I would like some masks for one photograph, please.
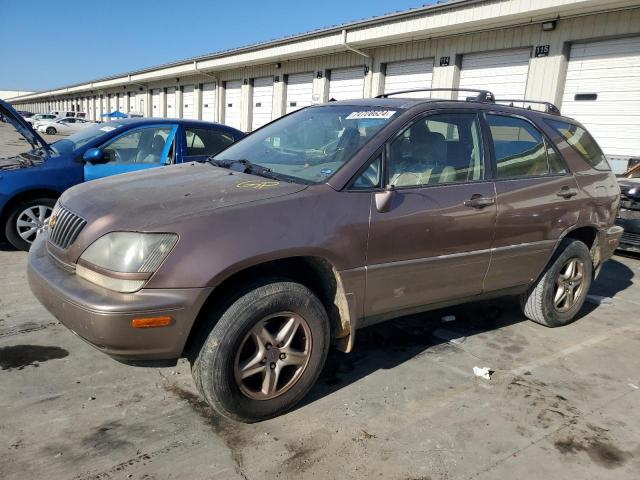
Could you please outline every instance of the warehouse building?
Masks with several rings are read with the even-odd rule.
[[[100,120],[102,114],[116,110],[148,116],[190,118],[222,122],[249,132],[280,116],[315,103],[374,96],[395,91],[424,88],[478,88],[490,90],[499,98],[553,101],[565,114],[580,120],[592,131],[617,170],[622,170],[630,158],[640,156],[640,0],[453,0],[281,39],[168,64],[15,98],[13,105],[30,111],[73,110],[86,112],[89,119]],[[440,92],[438,98],[456,98],[457,92]]]

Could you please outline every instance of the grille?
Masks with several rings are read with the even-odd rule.
[[[55,218],[55,222],[50,232],[49,241],[61,249],[67,249],[76,239],[85,226],[87,221],[63,207],[61,207],[52,218]]]
[[[624,232],[622,236],[621,241],[623,243],[635,245],[640,245],[640,234],[634,233]]]

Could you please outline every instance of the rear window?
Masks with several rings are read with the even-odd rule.
[[[576,125],[557,120],[545,120],[547,124],[557,131],[572,148],[592,167],[597,170],[610,171],[611,169],[602,151],[592,136],[584,129]]]

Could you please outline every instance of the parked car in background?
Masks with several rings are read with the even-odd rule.
[[[175,363],[181,356],[191,360],[195,384],[206,401],[221,414],[242,421],[259,421],[286,411],[303,398],[320,375],[330,343],[347,353],[353,346],[357,329],[384,320],[458,303],[503,295],[519,295],[525,317],[552,328],[570,323],[581,308],[594,276],[616,248],[623,229],[613,225],[621,192],[601,150],[583,126],[546,105],[553,114],[496,104],[488,91],[470,101],[381,98],[337,102],[305,108],[268,124],[202,164],[182,165],[77,186],[64,193],[56,205],[48,231],[37,240],[29,254],[29,282],[35,295],[63,324],[115,359],[136,364]]]
[[[20,115],[24,118],[29,118],[34,115],[34,113],[26,111],[18,110],[20,111],[17,111],[19,115]]]
[[[71,117],[86,118],[86,114],[85,112],[65,111],[52,111],[48,113],[50,113],[62,118],[69,117]]]
[[[50,121],[44,122],[41,121],[36,123],[38,131],[44,133],[51,135],[70,135],[84,129],[95,125],[95,123],[80,118],[71,117],[67,118],[55,119]]]
[[[38,122],[49,121],[57,120],[55,119],[60,118],[54,114],[50,113],[46,113],[48,114],[36,114],[28,118],[25,118],[26,121],[32,125],[34,125]]]
[[[637,164],[618,179],[621,189],[622,196],[620,209],[615,223],[625,229],[621,239],[619,247],[620,250],[635,252],[640,252],[640,164]]]
[[[68,137],[49,144],[6,102],[0,101],[0,112],[30,143],[32,150],[11,158],[0,159],[0,233],[17,248],[28,250],[32,242],[47,223],[53,207],[60,194],[68,188],[82,182],[115,174],[196,160],[201,161],[244,136],[242,132],[223,125],[205,122],[173,119],[128,119],[101,124],[94,124]]]

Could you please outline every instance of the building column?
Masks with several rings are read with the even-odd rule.
[[[147,117],[149,117],[153,116],[152,107],[152,99],[151,90],[147,87],[144,93],[143,93],[145,100],[145,112],[142,113]]]
[[[177,118],[183,118],[183,86],[178,86],[180,87],[176,87],[175,95],[176,107],[176,114]]]
[[[462,59],[462,55],[457,55],[454,51],[446,50],[438,51],[435,59],[435,63],[432,76],[432,88],[443,88],[454,89],[459,87],[460,71]],[[448,99],[458,99],[458,92],[438,92],[438,97]]]
[[[525,98],[531,100],[548,101],[561,108],[562,99],[563,95],[567,72],[570,44],[559,41],[549,43],[550,48],[548,56],[538,57],[532,57],[529,62],[529,70],[526,89]]]
[[[274,77],[273,99],[272,114],[274,119],[278,118],[284,115],[285,111],[286,91],[286,83],[284,80],[284,75],[278,72]]]
[[[313,95],[312,100],[314,104],[324,103],[328,102],[329,98],[329,79],[330,71],[325,69],[316,72],[313,81]]]
[[[252,131],[252,122],[253,100],[253,80],[243,79],[243,82],[241,86],[241,103],[242,107],[241,118],[241,130],[247,132]]]
[[[194,86],[193,98],[195,113],[195,118],[202,121],[202,83],[196,83]]]
[[[225,122],[226,102],[226,90],[224,81],[220,81],[217,87],[218,91],[216,109],[217,120],[220,124]]]

